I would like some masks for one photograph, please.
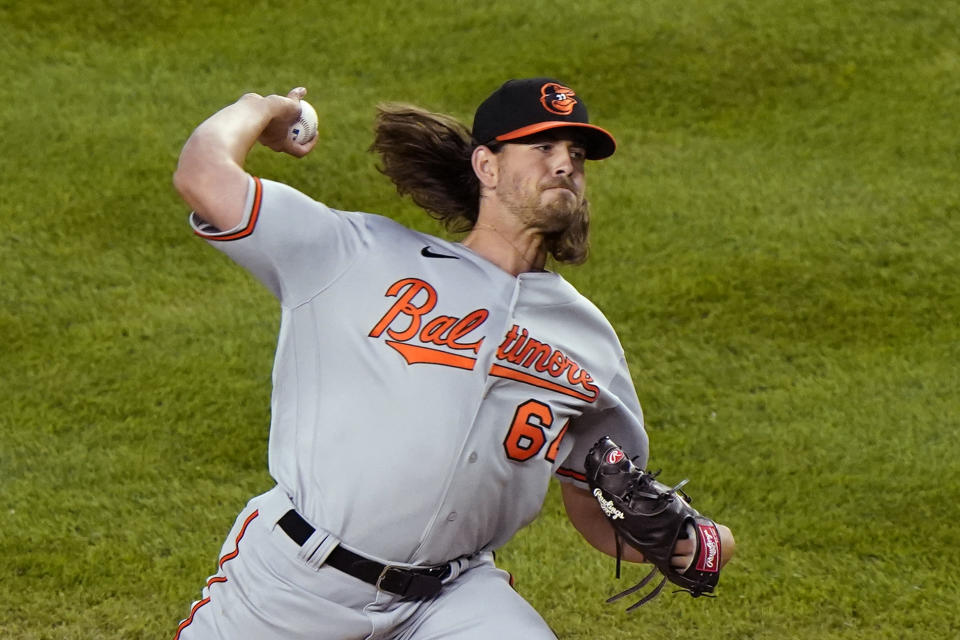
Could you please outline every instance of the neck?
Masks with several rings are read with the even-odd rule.
[[[542,236],[530,229],[513,229],[504,223],[489,222],[479,219],[462,243],[473,251],[514,276],[524,272],[542,271],[546,261],[546,251],[543,246]]]

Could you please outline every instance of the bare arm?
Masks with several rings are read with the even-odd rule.
[[[568,517],[573,525],[589,544],[607,555],[616,557],[616,549],[614,531],[601,510],[596,500],[588,491],[577,487],[570,483],[562,482],[561,487],[563,502]],[[623,544],[622,553],[623,560],[631,562],[644,562],[643,556],[639,551]]]
[[[596,500],[587,490],[581,489],[570,483],[561,483],[562,496],[566,512],[573,525],[591,546],[611,556],[616,557],[616,547],[613,529],[600,509]],[[678,567],[688,566],[696,550],[694,541],[690,539],[677,541],[672,564]],[[735,541],[729,528],[723,525],[717,524],[721,539],[721,566],[725,565],[735,552]],[[622,550],[622,559],[629,562],[644,562],[643,554],[624,543]]]
[[[300,102],[307,90],[297,87],[286,96],[247,94],[234,103],[220,110],[198,126],[184,145],[173,178],[174,186],[186,203],[206,221],[222,230],[232,229],[242,221],[248,181],[248,175],[243,168],[247,155],[257,141],[274,150],[300,157],[310,152],[316,143],[316,138],[305,144],[294,143],[287,134],[289,127],[299,118]]]

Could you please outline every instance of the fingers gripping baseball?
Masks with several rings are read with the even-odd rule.
[[[302,157],[311,151],[317,143],[317,115],[312,106],[303,99],[307,91],[304,87],[298,87],[291,90],[286,96],[270,95],[265,98],[270,119],[258,139],[260,143],[275,151],[287,153],[296,157]]]
[[[697,555],[698,548],[698,539],[692,527],[688,524],[688,530],[685,537],[677,540],[672,552],[671,565],[682,573],[691,567]],[[731,531],[726,525],[715,523],[719,535],[721,552],[720,559],[720,569],[724,567],[734,554],[735,548],[735,540]]]
[[[671,562],[671,566],[675,567],[681,573],[691,566],[695,557],[697,549],[697,542],[693,535],[688,533],[686,538],[678,539],[672,551]]]

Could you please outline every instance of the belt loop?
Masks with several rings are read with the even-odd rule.
[[[323,566],[331,552],[339,545],[340,539],[323,529],[310,526],[300,519],[307,528],[293,530],[299,539],[293,540],[301,546],[297,552],[297,558],[315,570],[319,570]],[[286,534],[292,538],[293,534],[286,530],[290,528],[290,521],[282,518],[277,524]]]
[[[376,581],[375,586],[378,591],[382,590],[382,583],[385,578],[392,567],[389,565],[384,565]]]
[[[329,555],[339,544],[339,539],[325,531],[321,529],[317,529],[304,544],[300,549],[297,556],[306,564],[315,570],[319,570],[325,563]]]
[[[358,554],[341,546],[339,538],[309,523],[294,509],[290,509],[276,520],[276,527],[299,546],[296,558],[318,571],[325,564],[375,586],[380,591],[389,592],[407,599],[425,599],[434,597],[441,589],[446,578],[455,570],[457,575],[467,567],[469,560],[459,559],[446,564],[430,567],[402,566],[385,564]]]
[[[464,571],[470,568],[470,557],[461,557],[451,561],[449,564],[449,569],[447,575],[442,578],[442,582],[445,584],[454,580]]]

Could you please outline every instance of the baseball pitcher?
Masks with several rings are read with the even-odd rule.
[[[471,130],[450,117],[406,105],[383,105],[378,110],[373,147],[396,188],[464,237],[459,243],[419,233],[378,215],[334,209],[292,187],[245,172],[245,158],[255,143],[301,158],[317,144],[291,135],[306,90],[298,87],[285,96],[246,94],[199,125],[183,147],[173,183],[191,209],[192,231],[248,270],[278,298],[281,320],[273,374],[268,469],[277,486],[248,502],[225,541],[217,569],[177,630],[176,639],[535,639],[556,637],[541,616],[512,588],[510,576],[495,565],[493,552],[539,514],[551,477],[559,478],[567,514],[589,543],[620,560],[647,561],[696,596],[711,590],[734,545],[730,530],[694,512],[680,490],[644,480],[648,448],[642,413],[617,335],[600,311],[546,264],[549,259],[576,264],[586,259],[589,223],[585,163],[613,155],[616,144],[609,132],[590,123],[581,94],[552,78],[507,81],[478,107]]]

